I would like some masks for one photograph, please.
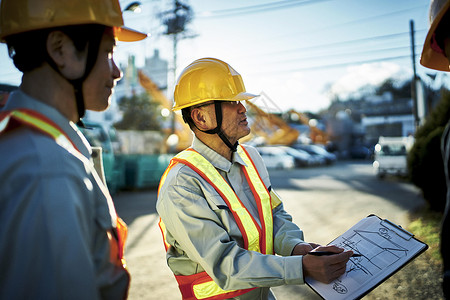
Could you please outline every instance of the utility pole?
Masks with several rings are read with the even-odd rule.
[[[415,129],[416,131],[419,125],[418,110],[417,84],[417,81],[420,80],[417,75],[416,70],[415,56],[415,52],[414,21],[410,19],[410,25],[411,47],[411,53],[413,72],[413,76],[411,84],[411,94],[413,102],[413,109],[414,123]]]
[[[179,39],[179,35],[185,31],[185,27],[192,19],[192,12],[191,7],[187,5],[182,3],[178,0],[174,0],[173,5],[173,10],[167,11],[164,14],[164,18],[163,22],[167,27],[166,35],[172,35],[173,39],[173,76],[174,84],[176,81],[177,57],[177,44]],[[175,115],[176,114],[172,113],[172,135],[175,131]]]

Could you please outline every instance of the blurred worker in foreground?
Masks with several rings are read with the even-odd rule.
[[[450,68],[450,0],[432,0],[430,8],[430,21],[431,25],[428,32],[424,45],[420,61],[423,66],[437,70],[449,72]],[[450,300],[450,208],[450,120],[444,132],[442,139],[442,150],[447,186],[446,206],[442,223],[441,238],[441,252],[443,259],[444,268],[443,283],[444,296]]]
[[[0,299],[123,299],[127,297],[129,277],[123,258],[124,240],[126,236],[126,225],[117,217],[109,192],[94,169],[91,159],[91,147],[75,125],[83,116],[86,109],[101,111],[107,109],[114,84],[121,74],[112,57],[116,40],[132,41],[143,39],[147,35],[123,27],[122,14],[118,0],[85,0],[71,1],[49,0],[2,0],[0,10],[0,40],[7,43],[10,56],[19,70],[23,72],[20,88],[10,96],[4,110],[0,112],[0,267]]]
[[[227,63],[213,58],[203,58],[193,62],[183,70],[176,84],[174,97],[175,103],[174,110],[182,110],[183,117],[195,134],[192,147],[175,156],[161,179],[157,204],[157,210],[161,218],[160,224],[167,252],[167,261],[178,282],[183,299],[254,299],[275,299],[269,287],[291,284],[303,284],[306,275],[323,282],[330,282],[343,274],[352,252],[333,246],[322,247],[304,241],[302,231],[292,222],[292,218],[284,209],[281,201],[271,186],[269,175],[262,159],[254,147],[238,145],[238,140],[250,133],[245,108],[241,101],[250,99],[256,96],[246,92],[241,76]],[[319,257],[305,254],[314,250],[328,250],[337,254]]]

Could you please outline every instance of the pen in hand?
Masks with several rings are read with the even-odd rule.
[[[339,254],[339,253],[328,251],[310,251],[312,252],[308,252],[307,254],[315,256],[327,256],[332,255]],[[363,255],[361,254],[355,253],[350,257],[360,257]]]

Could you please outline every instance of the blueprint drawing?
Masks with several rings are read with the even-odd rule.
[[[415,239],[413,235],[387,220],[383,220],[376,216],[370,216],[363,219],[330,244],[339,246],[347,250],[351,250],[355,253],[362,255],[358,257],[351,257],[348,263],[345,274],[330,284],[324,284],[308,278],[306,280],[309,286],[325,299],[357,299],[372,289],[386,279],[393,273],[400,268],[427,248],[427,245]]]

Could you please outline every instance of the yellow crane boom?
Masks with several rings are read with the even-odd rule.
[[[142,87],[144,88],[154,101],[157,101],[162,107],[171,111],[172,103],[164,94],[153,81],[140,70],[139,69],[138,74],[139,81]],[[179,151],[184,150],[190,146],[192,142],[192,133],[189,127],[183,120],[181,115],[177,113],[172,112],[175,119],[175,124],[174,133],[178,138],[178,143],[175,150]],[[166,135],[165,140],[165,146],[167,146],[166,142],[169,137],[172,133],[172,128],[164,130]]]
[[[270,145],[292,145],[297,141],[299,134],[298,130],[295,129],[288,125],[284,120],[277,116],[266,112],[250,101],[246,101],[246,105],[250,114],[254,117],[253,123],[251,127],[252,133],[252,137],[258,136],[263,137],[266,143]]]

